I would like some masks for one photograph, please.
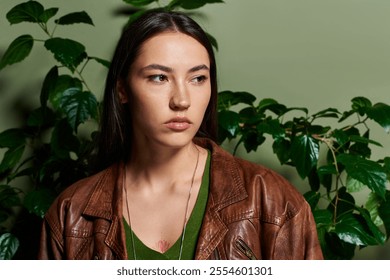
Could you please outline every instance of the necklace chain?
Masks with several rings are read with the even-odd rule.
[[[184,241],[186,230],[188,216],[189,204],[191,198],[191,194],[195,177],[196,172],[198,165],[200,152],[197,146],[195,144],[195,147],[197,151],[197,158],[196,163],[192,177],[187,199],[184,218],[183,226],[183,230],[180,239],[180,248],[179,253],[178,260],[181,260],[183,249]],[[134,259],[137,260],[135,245],[134,238],[134,234],[132,229],[131,220],[131,215],[130,215],[128,199],[126,183],[126,171],[125,173],[123,186],[126,197],[126,205],[129,222],[130,230],[130,235],[132,244]]]

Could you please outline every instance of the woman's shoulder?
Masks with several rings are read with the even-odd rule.
[[[91,197],[101,193],[106,193],[109,189],[113,190],[113,186],[116,182],[117,175],[118,169],[117,164],[112,166],[80,180],[74,183],[61,192],[58,196],[54,201],[49,210],[53,211],[57,211],[61,208],[83,209],[88,202],[90,201]]]

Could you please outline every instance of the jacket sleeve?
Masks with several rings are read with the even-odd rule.
[[[317,234],[316,225],[310,208],[307,202],[305,200],[302,207],[296,215],[287,220],[280,230],[276,240],[276,245],[274,253],[274,259],[293,259],[320,260],[324,259],[322,253]]]

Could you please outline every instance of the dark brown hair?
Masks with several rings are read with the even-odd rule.
[[[215,58],[212,46],[207,35],[197,23],[185,14],[174,12],[152,11],[144,14],[125,28],[117,45],[107,77],[101,117],[99,138],[96,159],[96,171],[103,169],[116,162],[127,159],[130,155],[132,147],[132,122],[128,104],[121,104],[117,90],[117,85],[119,81],[126,81],[130,67],[135,60],[143,43],[148,39],[160,33],[172,31],[173,32],[180,32],[189,36],[195,39],[206,48],[210,61],[210,71],[211,97],[202,123],[196,136],[209,138],[215,141],[217,137],[217,118],[216,114],[217,98],[217,83]]]

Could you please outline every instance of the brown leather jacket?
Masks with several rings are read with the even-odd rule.
[[[210,194],[196,250],[196,259],[322,259],[322,254],[317,237],[316,227],[310,208],[300,193],[283,178],[274,172],[261,166],[234,157],[209,140],[197,139],[197,143],[211,151]],[[117,164],[93,176],[80,181],[66,189],[55,201],[45,216],[38,259],[127,259],[124,230],[122,220],[122,179],[123,165]]]

